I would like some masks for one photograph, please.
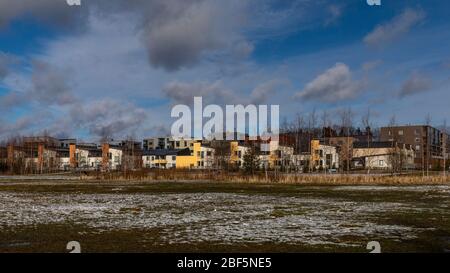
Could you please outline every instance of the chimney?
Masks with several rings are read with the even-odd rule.
[[[69,147],[69,159],[70,167],[72,168],[76,168],[77,164],[76,159],[76,145],[74,144],[70,144]]]
[[[109,166],[109,144],[107,143],[103,143],[102,146],[102,166],[104,170],[108,170]]]

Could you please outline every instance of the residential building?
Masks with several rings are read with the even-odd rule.
[[[102,151],[98,145],[93,143],[83,143],[76,145],[75,156],[75,162],[76,168],[84,169],[89,170],[100,170],[102,163]],[[70,150],[70,144],[69,147]]]
[[[345,170],[349,170],[351,167],[353,143],[357,142],[356,141],[355,137],[349,136],[350,137],[344,136],[339,136],[335,137],[328,137],[323,139],[323,144],[326,145],[336,147],[336,152],[337,150],[339,160],[338,161],[338,165],[340,169]]]
[[[307,153],[302,153],[304,154],[296,154],[292,155],[292,163],[294,170],[301,172],[308,171],[309,171],[311,159],[311,154]]]
[[[68,149],[69,148],[71,144],[76,144],[77,142],[77,140],[72,138],[69,138],[65,139],[58,139],[59,145],[60,148],[64,148]]]
[[[159,149],[172,150],[179,150],[183,149],[188,148],[191,150],[193,149],[193,145],[196,141],[192,139],[178,139],[176,140],[171,137],[156,137],[154,138],[148,138],[143,140],[143,149],[146,150],[155,150]]]
[[[214,148],[204,145],[200,142],[193,143],[193,148],[189,155],[180,155],[176,157],[176,168],[212,168],[214,165]]]
[[[339,154],[336,147],[334,146],[324,144],[323,141],[317,140],[311,140],[311,155],[310,162],[311,170],[315,170],[322,169],[326,170],[329,169],[339,169]]]
[[[250,150],[250,147],[245,146],[237,141],[231,141],[230,144],[230,157],[229,161],[233,166],[242,167],[244,163],[244,157],[246,153]]]
[[[353,148],[353,167],[356,168],[374,170],[393,170],[398,171],[415,168],[414,158],[415,156],[415,152],[411,145],[406,144],[402,144],[386,141],[382,142],[378,141],[376,142],[355,142]]]
[[[121,169],[122,159],[122,147],[115,145],[107,143],[103,143],[102,146],[102,170],[106,171],[115,170],[119,170]]]
[[[143,152],[142,159],[143,163],[143,167],[148,168],[158,168],[165,169],[176,168],[177,156],[190,156],[191,154],[189,149],[176,150],[158,149],[153,150],[147,150]]]
[[[418,169],[422,169],[429,170],[438,167],[442,167],[443,165],[445,149],[445,145],[448,145],[448,135],[433,127],[426,125],[408,125],[404,126],[399,126],[385,127],[381,128],[380,139],[382,141],[394,142],[400,145],[403,144],[411,145],[415,151],[415,167]]]

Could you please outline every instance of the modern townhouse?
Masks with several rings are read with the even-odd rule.
[[[143,167],[146,168],[154,168],[167,169],[176,168],[177,156],[187,156],[191,155],[190,149],[186,149],[178,150],[158,149],[152,150],[145,150],[142,155]]]
[[[174,139],[171,137],[157,137],[153,138],[147,138],[143,140],[142,145],[144,150],[156,150],[160,149],[165,150],[179,150],[183,149],[188,148],[191,150],[193,149],[193,145],[196,141],[192,139]]]
[[[230,154],[229,163],[233,166],[240,168],[243,166],[244,162],[244,157],[247,152],[249,152],[250,148],[251,147],[246,146],[241,143],[237,141],[231,141],[230,144]]]
[[[181,169],[191,168],[194,169],[202,169],[211,168],[214,166],[214,162],[215,150],[211,146],[203,144],[200,142],[193,143],[193,148],[189,155],[180,155],[176,157],[176,168]]]
[[[339,169],[339,154],[337,148],[334,146],[325,144],[324,141],[318,140],[311,140],[311,153],[310,162],[311,170],[324,170],[324,171],[332,169]]]

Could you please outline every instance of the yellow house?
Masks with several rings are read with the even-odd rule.
[[[310,148],[311,154],[311,161],[310,159],[311,168],[312,168],[319,165],[319,162],[321,158],[320,153],[320,141],[318,140],[311,140],[311,150]]]
[[[210,168],[213,166],[214,158],[214,149],[209,147],[202,146],[200,142],[193,143],[192,151],[191,155],[183,155],[177,156],[176,161],[176,168],[182,169],[183,168]]]
[[[192,168],[197,167],[198,161],[197,157],[198,153],[201,149],[201,143],[197,142],[193,144],[192,155],[177,156],[176,161],[176,167],[177,169],[181,168]]]
[[[233,164],[239,167],[242,167],[244,162],[244,156],[250,149],[251,148],[240,145],[239,144],[237,141],[231,141],[230,144],[230,161],[229,159],[230,164]]]

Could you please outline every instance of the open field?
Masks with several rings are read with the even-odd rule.
[[[83,252],[301,252],[368,252],[365,245],[370,241],[380,241],[383,252],[450,252],[450,185],[382,186],[312,186],[285,184],[245,184],[210,182],[131,182],[105,181],[101,182],[50,180],[29,181],[21,180],[9,180],[3,178],[0,183],[0,252],[66,252],[66,244],[70,241],[80,241]]]

